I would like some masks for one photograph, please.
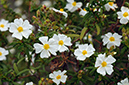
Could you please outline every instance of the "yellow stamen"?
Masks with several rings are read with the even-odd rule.
[[[75,6],[76,6],[76,2],[73,2],[72,5]]]
[[[128,12],[126,12],[122,15],[125,17],[129,16],[128,15]]]
[[[57,80],[61,79],[61,76],[59,74],[56,78]]]
[[[107,64],[104,60],[101,64],[103,68],[104,67],[108,65]]]
[[[45,50],[48,50],[50,48],[49,44],[46,44],[43,46]]]
[[[0,51],[0,56],[2,56],[2,53]]]
[[[85,55],[87,54],[87,51],[85,50],[83,50],[82,54]]]
[[[1,24],[0,27],[3,28],[4,28],[4,24]]]
[[[61,8],[60,11],[63,12],[65,10]]]
[[[114,2],[109,2],[109,5],[112,6],[113,6]]]
[[[60,40],[58,43],[59,45],[63,45],[64,44],[63,40]]]
[[[90,37],[92,36],[88,35],[88,39],[92,38]]]
[[[86,11],[85,7],[83,10]]]
[[[111,42],[115,41],[115,38],[114,37],[110,37],[109,39]]]
[[[20,33],[21,31],[22,33],[23,29],[22,27],[18,27],[17,29]]]
[[[93,11],[96,11],[96,8],[94,8]]]

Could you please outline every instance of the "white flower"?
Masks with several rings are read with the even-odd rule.
[[[7,20],[2,19],[0,22],[0,31],[7,31],[8,30],[9,24]]]
[[[65,9],[60,8],[62,9],[58,10],[54,8],[52,8],[54,11],[60,13],[64,15],[66,19],[68,16],[68,14],[63,10]]]
[[[67,50],[69,49],[65,46],[71,46],[72,44],[71,42],[71,38],[66,36],[67,35],[61,34],[57,34],[59,35],[54,34],[53,39],[55,39],[55,41],[58,45],[58,47],[57,47],[59,51],[59,52],[63,52]]]
[[[80,15],[84,16],[88,13],[86,9],[84,8],[85,9],[81,9],[81,11],[79,12],[79,16]]]
[[[5,60],[6,60],[6,57],[5,56],[9,54],[8,50],[3,49],[5,48],[0,47],[0,61]]]
[[[117,34],[117,33],[112,34],[112,33],[109,32],[102,37],[103,38],[102,42],[103,40],[103,45],[106,45],[107,43],[107,48],[110,49],[110,47],[115,46],[113,47],[117,46],[120,46],[121,42],[121,39],[119,39],[123,37],[122,36]]]
[[[107,58],[105,52],[104,54],[99,54],[97,58],[95,63],[95,67],[99,67],[97,68],[97,72],[103,75],[104,77],[106,74],[106,73],[110,75],[111,75],[113,71],[113,67],[114,66],[110,65],[116,61],[115,57],[114,59],[110,54]]]
[[[125,80],[121,80],[121,82],[118,82],[117,85],[129,85],[129,83],[128,78],[123,79]]]
[[[117,12],[118,18],[119,20],[120,18],[120,23],[123,24],[127,24],[129,19],[129,9],[126,7],[122,6],[121,9],[121,11]]]
[[[110,11],[111,8],[114,12],[116,7],[117,8],[118,8],[116,4],[113,3],[115,2],[108,2],[108,3],[104,5],[107,11]]]
[[[128,55],[128,61],[129,59],[129,53]]]
[[[82,60],[83,61],[88,57],[89,57],[94,54],[94,52],[95,50],[91,44],[90,45],[86,44],[82,45],[79,45],[77,49],[75,50],[74,55],[77,56],[77,60]]]
[[[76,1],[72,0],[67,0],[68,3],[67,4],[65,8],[69,10],[71,12],[73,12],[82,6],[82,2],[78,2],[78,4]]]
[[[86,34],[86,37],[85,35],[84,40],[87,40],[87,36],[88,38],[89,43],[91,40],[92,42],[92,35],[90,34]]]
[[[11,36],[14,37],[20,40],[22,40],[23,36],[24,36],[27,40],[29,36],[32,32],[32,30],[29,30],[33,27],[32,26],[29,22],[28,20],[23,21],[23,20],[21,17],[20,19],[16,19],[13,21],[15,22],[10,24],[10,28],[9,31],[14,34]]]
[[[56,51],[57,51],[57,44],[54,39],[51,38],[51,39],[49,39],[49,41],[48,41],[48,37],[46,36],[40,37],[39,40],[42,44],[36,43],[34,44],[34,47],[36,51],[36,54],[40,53],[40,56],[41,58],[48,58],[50,56],[50,52],[51,54],[56,55]],[[41,52],[41,53],[40,52]]]
[[[33,85],[33,82],[28,82],[30,83],[26,83],[26,85]]]
[[[58,71],[53,71],[53,73],[51,73],[50,72],[49,77],[53,79],[51,80],[56,83],[57,85],[61,84],[59,83],[61,82],[65,83],[67,78],[67,75],[64,74],[68,71],[64,70],[62,73],[59,69]]]
[[[23,0],[16,0],[14,3],[14,5],[18,7],[22,5],[23,4]]]

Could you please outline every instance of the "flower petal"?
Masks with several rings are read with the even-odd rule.
[[[19,19],[15,19],[14,22],[17,26],[22,26],[23,22],[23,19],[21,18]]]
[[[128,23],[128,19],[126,18],[121,18],[120,21],[121,24],[127,24]]]
[[[48,36],[42,36],[44,37],[40,37],[39,40],[44,44],[46,44],[48,40]]]
[[[97,72],[103,75],[104,77],[106,74],[106,72],[104,67],[100,66],[97,70]]]
[[[85,57],[87,56],[81,55],[77,57],[77,60],[82,60],[83,61],[87,58]]]
[[[58,48],[59,52],[63,52],[69,49],[65,46],[63,45],[61,46],[59,46],[59,50]]]
[[[60,80],[61,82],[65,83],[67,78],[67,76],[65,75],[63,75]]]
[[[82,55],[82,52],[78,49],[77,48],[74,52],[75,57],[76,56],[78,56]]]
[[[28,39],[29,35],[33,32],[30,30],[23,30],[25,31],[21,32],[23,36],[27,39]]]
[[[13,33],[12,37],[14,37],[20,40],[22,40],[22,34],[18,32],[14,32],[16,33]]]
[[[110,55],[104,60],[108,63],[106,64],[111,64],[115,62],[117,60],[115,58]]]
[[[40,53],[43,49],[43,45],[39,44],[40,43],[36,43],[35,42],[34,47],[36,51],[36,53]]]
[[[107,73],[110,75],[112,74],[113,70],[113,66],[111,65],[107,65],[105,68]]]
[[[40,53],[40,57],[43,58],[48,58],[50,56],[50,52],[49,54],[48,50],[42,49],[44,50]]]

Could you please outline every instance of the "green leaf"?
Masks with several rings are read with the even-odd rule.
[[[29,69],[26,69],[21,71],[16,75],[21,75],[23,73],[27,71],[29,71]]]
[[[75,34],[67,34],[68,37],[79,37],[81,35]]]
[[[17,67],[16,63],[13,64],[14,70],[16,73],[17,75],[19,72],[19,71]]]
[[[83,37],[84,37],[85,33],[86,32],[88,28],[86,27],[84,27],[81,32],[80,39],[81,41]]]
[[[23,59],[24,61],[24,57],[20,59],[17,63],[18,65]]]
[[[96,25],[95,23],[95,25],[97,29],[97,35],[101,34],[100,33],[100,28],[97,23]]]

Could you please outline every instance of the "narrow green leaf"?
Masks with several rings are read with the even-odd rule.
[[[19,73],[16,63],[13,64],[14,70],[16,73],[17,75]]]
[[[97,35],[101,34],[100,33],[100,28],[97,23],[96,25],[95,23],[95,25],[97,29]]]
[[[84,27],[81,32],[80,39],[81,41],[83,37],[84,37],[85,33],[86,32],[88,28],[86,27]]]
[[[21,71],[16,75],[21,75],[23,73],[27,71],[29,71],[29,69],[26,69]]]
[[[68,37],[79,37],[79,35],[77,34],[67,34]]]
[[[23,59],[24,61],[24,57],[20,59],[17,63],[18,65]]]

